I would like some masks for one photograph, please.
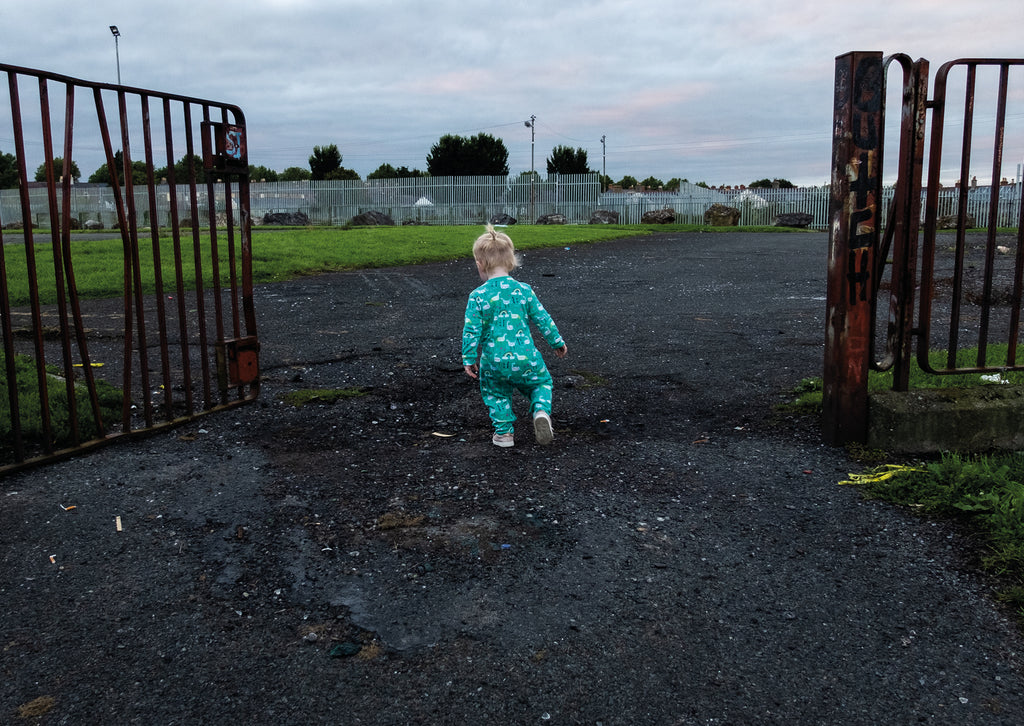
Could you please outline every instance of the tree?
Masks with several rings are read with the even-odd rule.
[[[619,186],[624,189],[628,189],[637,186],[638,182],[635,178],[629,175],[626,175],[618,182]]]
[[[147,184],[148,175],[145,162],[139,160],[132,162],[132,181],[133,185],[143,185]],[[89,183],[111,184],[112,180],[107,164],[103,164],[88,178]],[[114,155],[114,159],[115,173],[118,185],[123,187],[123,168],[124,164],[122,151],[118,150]]]
[[[190,155],[186,154],[179,161],[174,164],[174,182],[178,185],[189,185],[194,172],[196,183],[205,183],[206,179],[203,158],[194,154]],[[167,166],[154,170],[154,177],[158,182],[164,179],[170,182],[170,175]]]
[[[366,179],[414,178],[427,176],[427,173],[416,169],[410,170],[405,166],[396,168],[389,164],[385,163],[379,166],[376,170],[368,175]]]
[[[20,181],[20,177],[17,164],[17,158],[13,155],[8,153],[0,152],[0,189],[18,188]]]
[[[249,166],[249,177],[251,182],[277,182],[279,178],[278,172],[261,165],[257,166]]]
[[[567,146],[559,145],[554,148],[546,163],[548,174],[584,174],[589,173],[587,153],[583,148],[573,149]]]
[[[508,152],[503,142],[488,134],[481,133],[469,138],[453,135],[444,135],[431,149],[426,159],[428,173],[432,176],[508,176]]]
[[[648,189],[658,189],[664,187],[664,183],[660,180],[652,176],[650,176],[639,183],[645,188]]]
[[[285,182],[296,181],[306,181],[311,179],[311,172],[305,168],[292,166],[285,169],[279,176],[279,181]]]
[[[52,167],[53,169],[53,178],[59,182],[64,173],[63,168],[64,163],[62,157],[57,157],[53,159]],[[46,182],[46,163],[39,165],[35,173],[35,182]],[[77,183],[81,177],[81,173],[76,163],[72,160],[70,167],[71,177],[73,181]]]
[[[672,178],[667,182],[665,184],[665,189],[669,191],[673,191],[677,192],[680,190],[682,183],[688,183],[687,179]]]
[[[340,167],[327,173],[324,179],[333,181],[340,180],[359,180],[360,176],[353,170]]]
[[[341,168],[342,156],[336,144],[332,144],[324,147],[318,146],[314,146],[313,153],[309,158],[309,164],[311,172],[311,178],[314,180],[323,180],[328,178],[328,174]]]
[[[796,188],[794,184],[785,179],[781,179],[777,178],[772,180],[766,178],[752,182],[748,186],[752,188]]]

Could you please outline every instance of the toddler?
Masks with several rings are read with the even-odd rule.
[[[514,443],[514,416],[511,403],[513,392],[518,391],[530,398],[536,439],[542,445],[549,444],[554,436],[551,418],[552,394],[552,378],[532,338],[529,324],[532,320],[559,358],[567,356],[567,346],[550,316],[538,300],[531,287],[509,276],[519,263],[510,237],[487,224],[486,231],[474,242],[473,253],[482,284],[470,294],[466,309],[462,346],[462,356],[466,375],[479,380],[481,393],[495,430],[491,443],[501,447],[512,447]]]

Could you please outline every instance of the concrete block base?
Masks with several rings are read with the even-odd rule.
[[[869,423],[868,446],[898,453],[934,453],[944,451],[971,453],[1024,450],[1024,387],[996,384],[963,389],[922,389],[905,392],[886,391],[871,394],[869,400]]]

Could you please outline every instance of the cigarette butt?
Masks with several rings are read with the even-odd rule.
[[[119,515],[115,517],[115,521],[116,531],[121,532],[122,530],[122,525],[121,518]]]
[[[51,555],[50,554],[49,559],[51,563],[55,563],[55,555]]]
[[[60,505],[61,507],[64,511],[68,511],[72,510],[76,508],[76,505],[72,505],[65,507],[64,505]]]

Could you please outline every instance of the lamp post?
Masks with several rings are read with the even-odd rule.
[[[531,115],[530,120],[524,122],[524,126],[531,129],[531,163],[530,186],[531,190],[530,201],[530,212],[531,220],[535,220],[534,208],[535,206],[535,185],[534,156],[535,126],[536,116]]]
[[[606,176],[606,136],[603,134],[600,140],[602,144],[602,182]]]
[[[115,25],[111,25],[109,28],[115,40],[115,51],[117,66],[117,79],[118,85],[121,85],[121,80],[119,60],[119,56],[118,39],[120,35],[119,28]]]

